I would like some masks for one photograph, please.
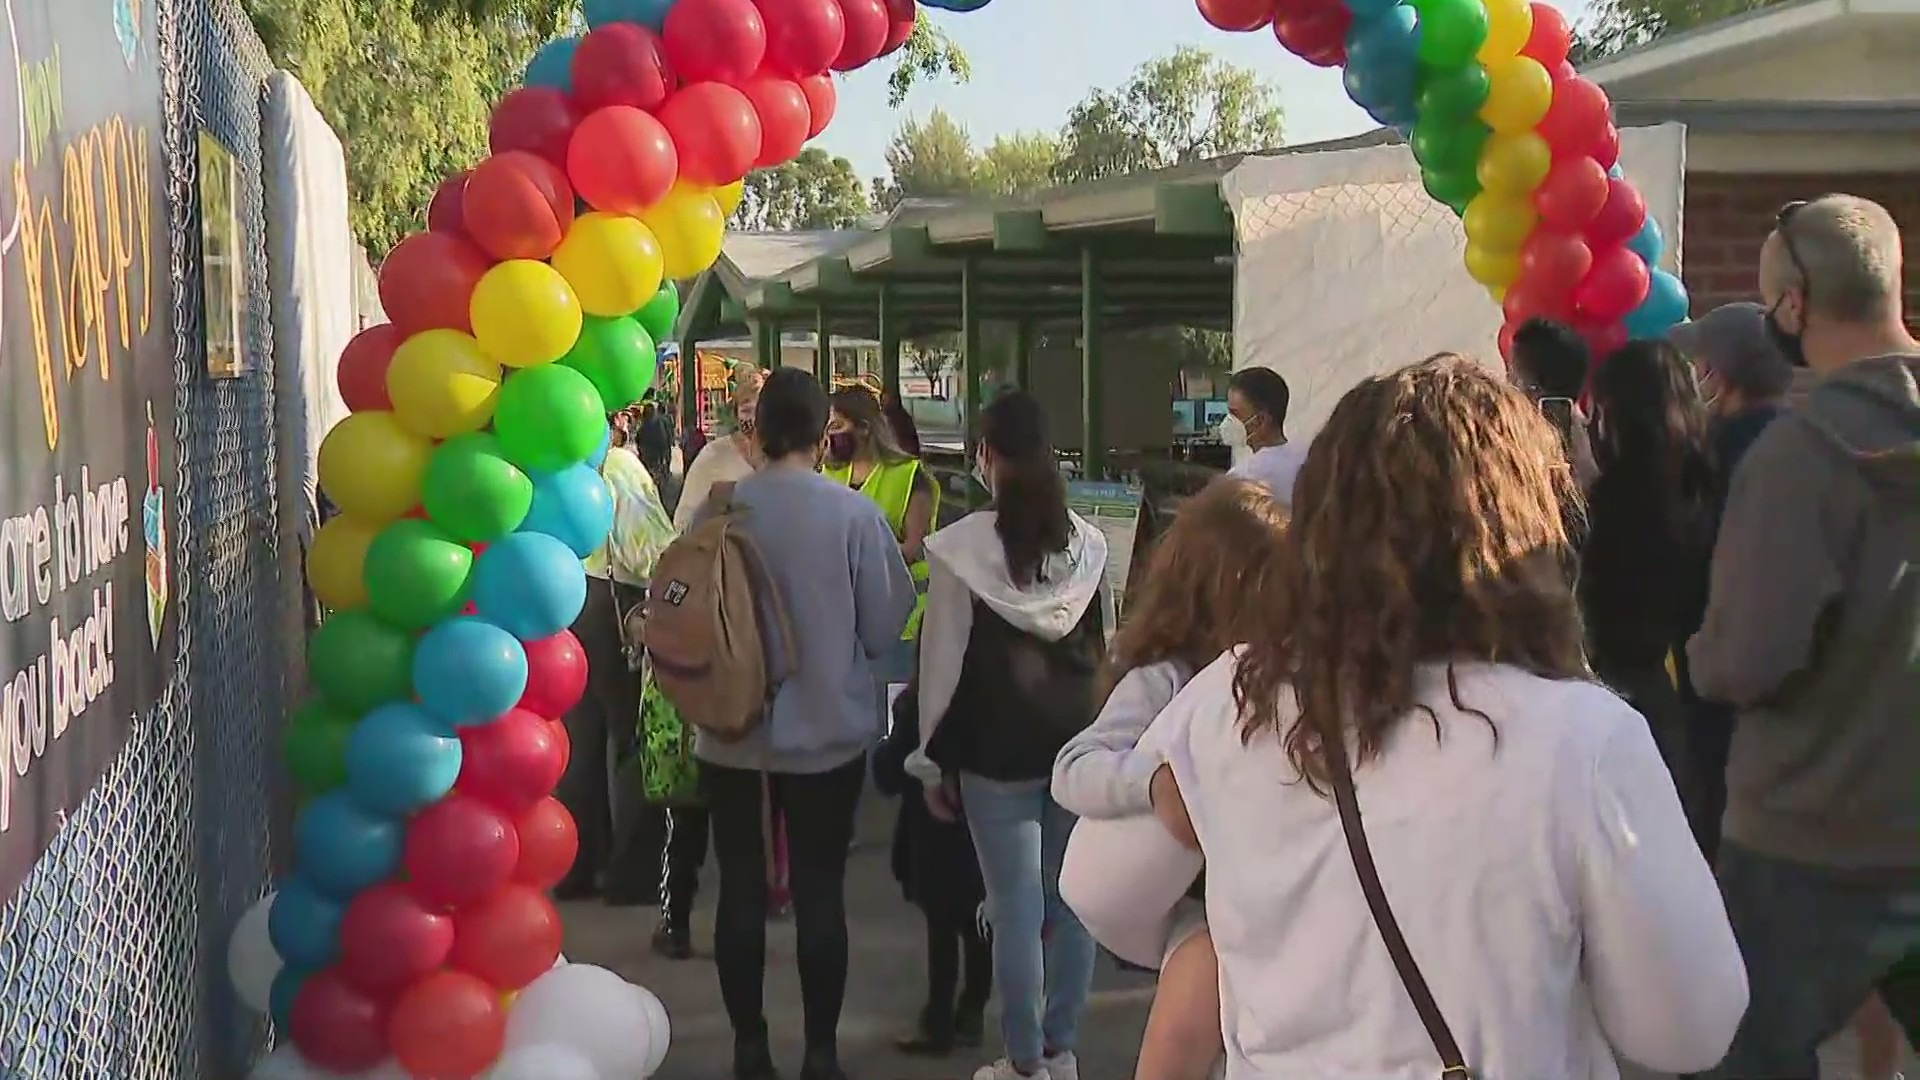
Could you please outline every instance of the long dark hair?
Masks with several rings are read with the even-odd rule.
[[[875,459],[884,463],[894,463],[913,457],[898,442],[892,425],[884,413],[879,400],[867,387],[853,386],[833,391],[829,398],[832,410],[843,418],[857,431],[864,435]]]
[[[1035,583],[1047,556],[1067,550],[1072,535],[1064,484],[1055,462],[1045,411],[1036,398],[1020,390],[1001,393],[982,411],[980,436],[994,459],[992,481],[997,532],[1004,550],[1012,583],[1023,587]]]
[[[1709,417],[1692,369],[1673,346],[1664,341],[1634,341],[1613,352],[1593,375],[1591,397],[1597,424],[1592,450],[1603,481],[1632,484],[1677,538],[1700,540],[1712,533],[1718,483],[1718,468],[1709,435]]]

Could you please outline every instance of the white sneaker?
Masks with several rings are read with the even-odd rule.
[[[1010,1060],[1003,1058],[991,1064],[980,1068],[973,1074],[973,1080],[1057,1080],[1044,1062],[1031,1073],[1021,1073]]]
[[[1043,1059],[1042,1065],[1051,1080],[1079,1080],[1078,1066],[1075,1054],[1069,1051]]]

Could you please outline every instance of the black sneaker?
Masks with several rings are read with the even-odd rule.
[[[778,1080],[779,1074],[773,1062],[768,1038],[764,1030],[755,1035],[743,1038],[736,1036],[732,1074],[735,1080]]]
[[[948,1056],[956,1046],[955,1026],[951,1018],[942,1019],[931,1007],[922,1011],[913,1031],[896,1039],[895,1049],[909,1056],[938,1058]]]
[[[984,1044],[984,1009],[975,1009],[963,1006],[957,1012],[953,1023],[955,1045],[964,1048],[977,1048]]]
[[[690,959],[695,955],[690,939],[690,932],[684,923],[676,923],[670,920],[662,920],[652,935],[651,948],[654,953],[669,960],[682,961]]]
[[[836,1055],[808,1055],[803,1061],[800,1073],[800,1080],[847,1080],[846,1074],[839,1066]]]

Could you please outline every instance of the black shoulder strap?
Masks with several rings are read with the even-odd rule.
[[[1395,968],[1443,1065],[1441,1077],[1471,1078],[1471,1072],[1409,948],[1387,900],[1362,825],[1356,790],[1341,735],[1327,743],[1326,757],[1332,775],[1331,782],[1345,838],[1366,902]]]

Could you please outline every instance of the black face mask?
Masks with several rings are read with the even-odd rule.
[[[857,443],[852,431],[829,434],[827,441],[827,455],[829,460],[835,463],[846,463],[852,461],[857,449]]]
[[[1780,325],[1777,314],[1779,306],[1785,299],[1779,300],[1764,314],[1764,327],[1770,339],[1783,356],[1795,367],[1804,368],[1808,366],[1804,351],[1802,336],[1803,332],[1789,332]]]

